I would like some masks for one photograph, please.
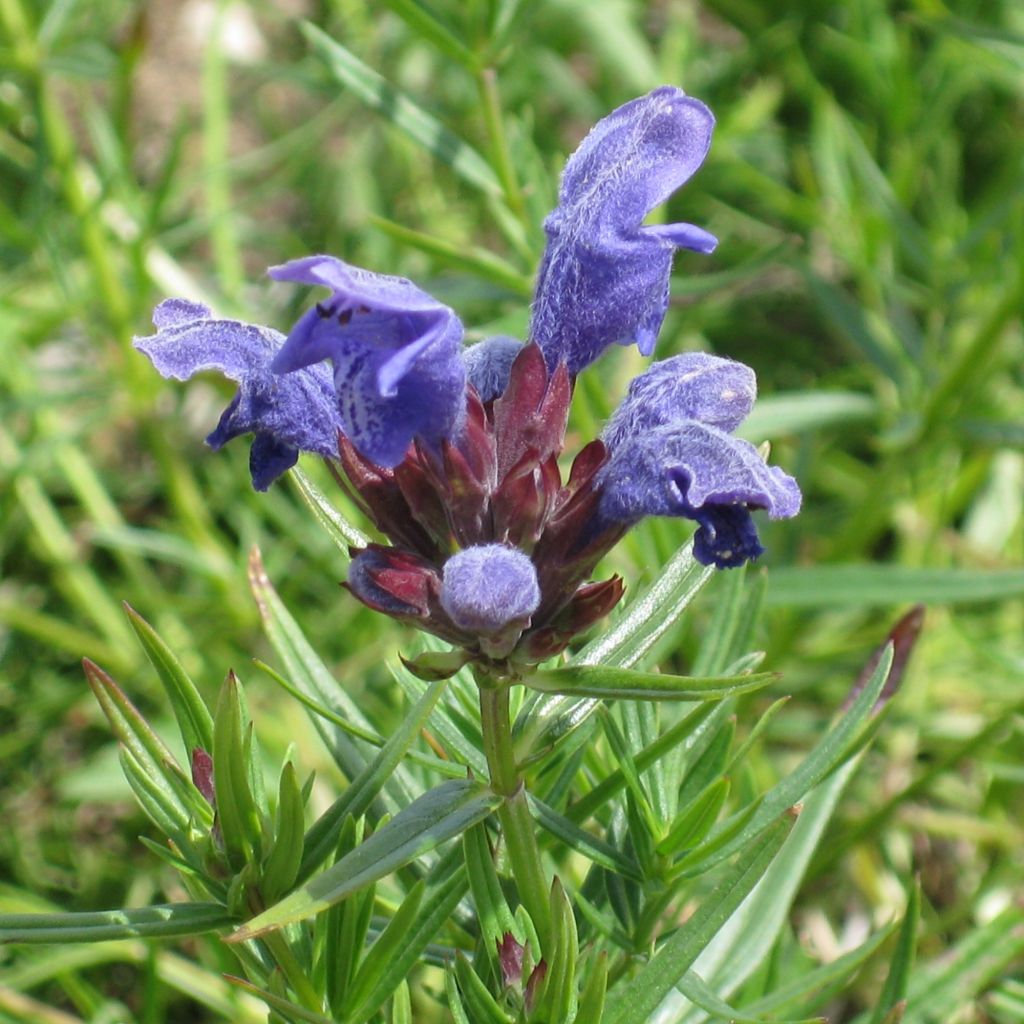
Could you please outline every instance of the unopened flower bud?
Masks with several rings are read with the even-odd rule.
[[[540,592],[535,569],[529,557],[520,551],[501,544],[489,544],[467,548],[451,557],[444,566],[440,599],[442,606],[455,624],[461,628],[478,634],[489,635],[500,633],[508,626],[525,626],[540,603]]]

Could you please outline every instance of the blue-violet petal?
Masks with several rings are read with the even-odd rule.
[[[603,432],[602,439],[611,452],[622,443],[650,429],[682,420],[694,420],[727,431],[735,430],[749,414],[756,398],[757,386],[755,373],[744,364],[704,353],[687,353],[654,363],[630,383],[627,396],[618,407]]]
[[[381,466],[392,467],[401,462],[412,439],[418,435],[434,447],[458,434],[465,412],[465,369],[461,357],[462,325],[454,312],[403,278],[373,273],[328,256],[312,256],[269,269],[274,279],[330,288],[333,294],[301,316],[273,364],[274,371],[283,375],[326,359],[332,360],[339,413],[345,434],[364,456]]]
[[[488,338],[465,349],[463,353],[468,382],[473,385],[483,402],[492,401],[504,393],[509,381],[512,364],[523,348],[522,342],[513,337],[500,335]]]
[[[206,442],[216,449],[233,438],[250,432],[256,435],[250,459],[253,486],[262,491],[297,460],[299,450],[335,457],[339,424],[331,377],[326,368],[312,367],[287,377],[277,376],[269,369],[284,340],[283,335],[267,327],[213,317],[208,307],[181,299],[169,299],[159,305],[152,315],[157,335],[134,338],[134,346],[148,356],[159,373],[167,379],[185,380],[202,371],[217,370],[240,386]]]
[[[781,469],[767,466],[754,446],[715,427],[693,421],[682,421],[652,429],[621,443],[597,479],[601,492],[598,514],[601,523],[635,523],[647,515],[680,516],[697,520],[699,527],[695,541],[695,554],[702,563],[727,567],[741,564],[761,551],[748,509],[765,509],[771,518],[787,518],[798,514],[802,498],[796,481]]]
[[[705,253],[713,251],[717,240],[702,228],[687,224],[643,226],[644,218],[695,173],[710,146],[714,117],[704,104],[667,85],[621,107],[597,123],[565,165],[557,207],[545,221],[548,243],[539,273],[529,336],[540,345],[550,370],[563,361],[573,375],[596,359],[608,345],[637,343],[642,354],[650,355],[667,309],[672,258],[677,246]]]

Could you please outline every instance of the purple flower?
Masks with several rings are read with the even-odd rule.
[[[331,298],[317,304],[299,319],[273,364],[273,370],[284,375],[329,358],[333,365],[338,407],[344,433],[361,453],[381,467],[394,467],[402,461],[412,439],[418,436],[435,448],[458,434],[465,412],[465,371],[461,357],[462,324],[453,312],[404,278],[372,273],[323,255],[296,260],[269,270],[271,278],[332,289]]]
[[[205,440],[215,450],[241,434],[255,433],[249,459],[253,487],[265,491],[276,478],[296,463],[299,450],[336,457],[339,420],[331,378],[326,368],[314,367],[282,377],[271,372],[271,364],[281,348],[285,336],[269,328],[232,320],[214,318],[209,307],[181,299],[168,299],[156,308],[152,318],[158,334],[134,339],[134,346],[148,356],[163,377],[183,381],[202,371],[217,370],[240,385],[215,429]]]
[[[727,431],[735,430],[751,411],[757,394],[757,385],[755,373],[744,364],[704,353],[687,353],[654,363],[631,382],[627,396],[616,411],[601,436],[610,451],[626,440],[654,427],[682,420],[691,419]]]
[[[519,550],[500,544],[487,544],[467,548],[452,556],[444,565],[440,603],[455,625],[470,632],[487,635],[499,633],[511,625],[523,629],[540,603],[540,593],[536,571],[529,557]]]
[[[779,468],[767,466],[753,445],[722,430],[694,420],[683,420],[653,428],[627,439],[617,447],[598,478],[601,494],[597,514],[602,524],[632,524],[649,515],[684,516],[700,524],[694,539],[694,555],[701,563],[722,568],[738,566],[763,553],[749,510],[765,509],[771,518],[788,518],[800,511],[801,495],[795,480]]]
[[[503,394],[509,382],[512,364],[523,348],[523,344],[516,338],[501,335],[488,338],[464,350],[464,360],[468,381],[474,386],[483,402],[490,402]]]
[[[667,85],[626,104],[600,121],[570,158],[563,173],[558,206],[545,221],[548,244],[539,273],[530,332],[543,351],[550,369],[563,361],[575,375],[611,344],[637,344],[642,355],[650,355],[667,309],[672,258],[677,246],[709,254],[718,242],[706,231],[689,223],[644,227],[643,219],[694,174],[708,152],[714,120],[706,105]]]

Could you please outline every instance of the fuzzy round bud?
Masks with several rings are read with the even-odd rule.
[[[442,606],[455,624],[465,630],[483,635],[496,634],[513,625],[523,626],[540,604],[540,593],[536,571],[529,557],[519,550],[500,544],[487,544],[468,548],[452,556],[444,565],[440,599]]]

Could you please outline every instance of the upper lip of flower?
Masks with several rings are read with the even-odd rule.
[[[643,227],[643,219],[689,178],[701,164],[709,148],[714,119],[705,104],[672,87],[664,87],[619,108],[596,125],[565,165],[558,206],[544,222],[549,240],[539,272],[530,335],[542,348],[550,368],[564,361],[573,375],[591,362],[610,344],[636,342],[644,355],[650,354],[668,304],[668,282],[674,248],[682,246],[706,253],[713,250],[717,240],[704,229],[686,223]]]

